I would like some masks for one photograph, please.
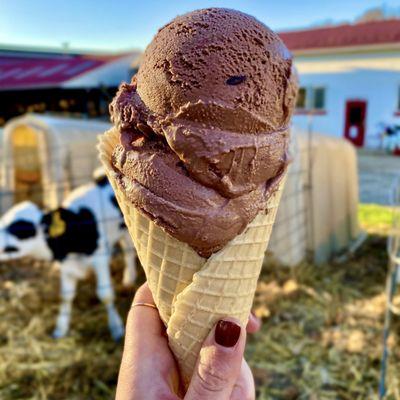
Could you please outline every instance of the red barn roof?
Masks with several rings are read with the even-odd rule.
[[[400,43],[400,19],[392,19],[390,20],[376,21],[327,27],[295,31],[281,32],[279,35],[290,50],[294,51],[299,50],[304,50],[330,48],[375,45]]]
[[[0,90],[31,89],[42,87],[60,87],[63,83],[97,68],[124,55],[92,55],[70,54],[22,51],[0,51]]]

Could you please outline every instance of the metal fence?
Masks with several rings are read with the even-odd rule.
[[[393,316],[400,316],[400,310],[394,306],[393,299],[398,289],[398,284],[400,280],[400,176],[392,186],[390,202],[393,210],[392,219],[392,227],[387,240],[388,264],[388,271],[386,285],[386,294],[387,298],[386,303],[385,317],[383,339],[383,351],[381,363],[381,372],[379,390],[380,399],[384,399],[386,394],[386,379],[387,367],[389,360],[390,353],[389,355],[388,341],[390,333],[391,324]]]
[[[311,201],[312,181],[309,173],[312,165],[312,143],[313,137],[312,133],[308,134],[301,133],[294,131],[292,137],[290,149],[291,162],[289,166],[285,185],[271,237],[268,249],[275,259],[285,265],[293,266],[306,259],[307,252],[311,247],[313,221],[313,210],[310,206]]]

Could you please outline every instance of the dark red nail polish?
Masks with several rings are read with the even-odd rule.
[[[220,345],[226,347],[231,347],[235,346],[240,336],[241,327],[235,323],[230,321],[221,320],[216,324],[215,335],[215,341]]]

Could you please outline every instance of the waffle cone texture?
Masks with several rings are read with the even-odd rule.
[[[148,283],[161,318],[166,326],[170,346],[176,358],[185,387],[188,386],[203,342],[217,321],[227,316],[237,318],[245,326],[248,320],[258,279],[282,192],[284,178],[278,190],[271,196],[265,212],[259,213],[242,234],[238,235],[222,249],[207,259],[200,256],[188,244],[178,241],[138,210],[118,187],[115,180],[115,173],[111,164],[111,155],[119,140],[118,132],[112,129],[101,136],[99,144],[100,158],[106,170],[107,175],[113,187],[141,263],[145,271]]]

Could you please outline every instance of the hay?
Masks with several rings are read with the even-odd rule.
[[[386,274],[385,238],[371,237],[349,263],[338,265],[326,265],[320,268],[305,264],[292,271],[269,265],[265,266],[256,299],[256,311],[267,316],[260,332],[250,339],[247,352],[257,383],[259,399],[377,399],[380,360],[382,349],[382,335],[385,304],[384,286]],[[391,353],[388,375],[388,399],[400,399],[400,350],[398,345],[400,324],[398,318],[395,322],[388,342]],[[400,294],[395,297],[395,304],[400,304]]]
[[[383,238],[373,237],[346,264],[317,267],[306,264],[292,270],[279,267],[270,262],[266,264],[260,281],[255,303],[256,312],[265,318],[262,330],[250,339],[247,349],[247,357],[255,375],[259,399],[376,399],[381,351],[386,265],[385,242]],[[122,343],[115,343],[110,339],[105,312],[95,296],[95,287],[93,277],[80,284],[75,304],[70,337],[56,342],[49,336],[54,326],[58,303],[58,273],[45,264],[33,263],[28,260],[12,265],[0,265],[0,389],[0,399],[108,399],[113,398],[122,348]],[[400,378],[399,321],[395,319],[390,342],[391,353],[388,379],[390,399],[400,399]],[[121,260],[116,259],[114,266],[118,309],[124,317],[130,306],[132,292],[121,287]],[[396,304],[400,306],[400,297],[396,297]]]
[[[106,312],[95,296],[95,282],[93,276],[79,284],[77,297],[74,306],[70,337],[60,340],[53,340],[50,335],[54,327],[58,306],[58,292],[59,288],[58,273],[46,264],[34,263],[26,261],[0,266],[0,354],[0,399],[108,399],[113,397],[122,349],[122,343],[114,343],[110,337],[107,325]],[[124,289],[120,283],[122,279],[122,262],[117,258],[113,269],[118,302],[117,307],[123,317],[127,314],[132,298],[132,290]]]

